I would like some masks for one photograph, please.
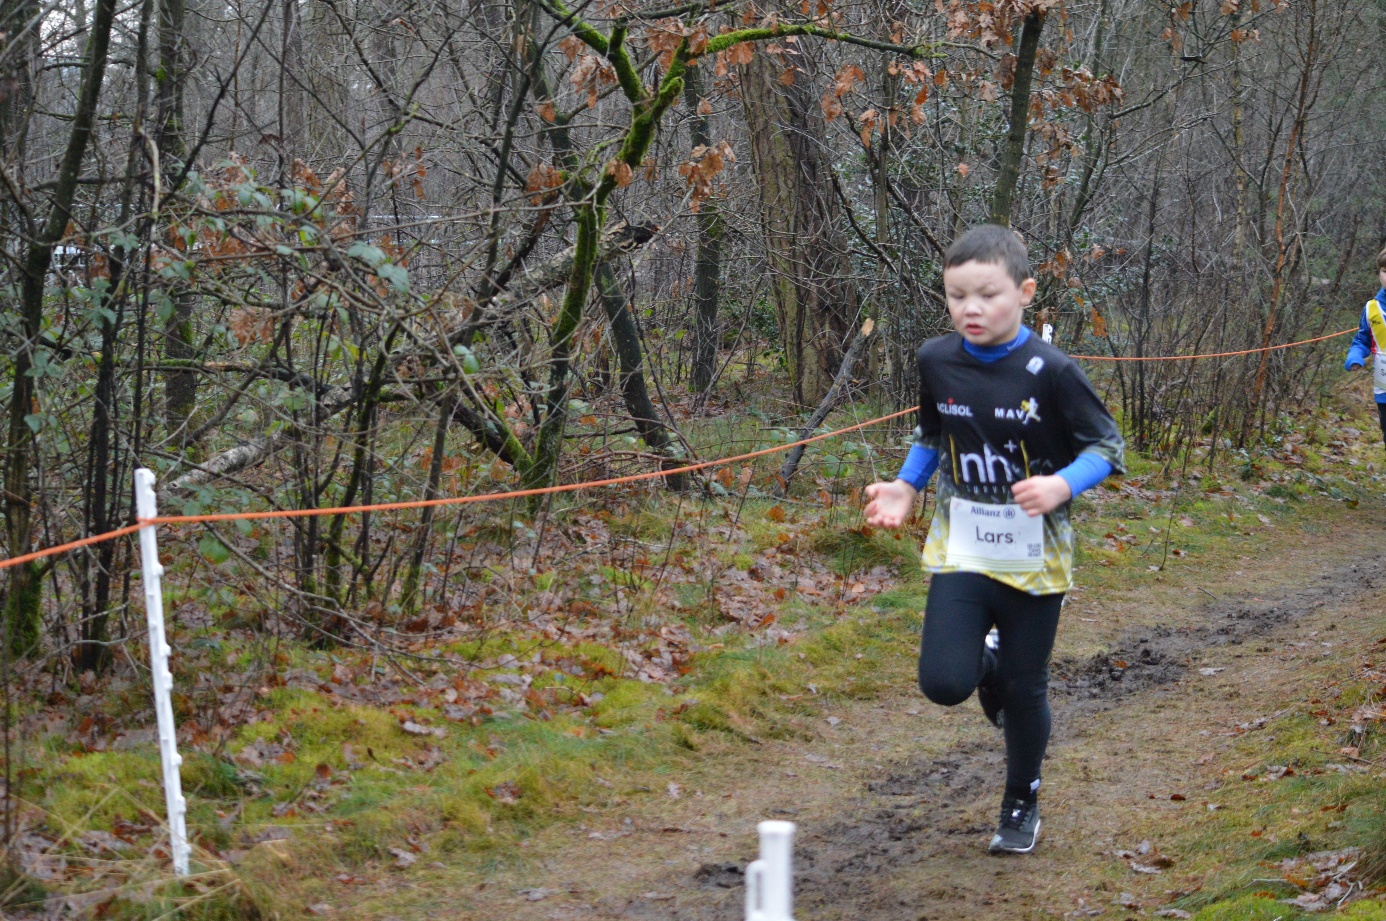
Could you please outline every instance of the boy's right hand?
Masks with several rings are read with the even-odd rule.
[[[912,510],[917,491],[914,486],[903,480],[898,479],[892,482],[880,482],[867,486],[864,493],[871,500],[865,508],[866,524],[876,527],[893,528],[901,526],[909,516]]]
[[[1364,360],[1355,356],[1349,356],[1346,360],[1344,366],[1344,370],[1351,370],[1354,368],[1361,368],[1365,366]]]

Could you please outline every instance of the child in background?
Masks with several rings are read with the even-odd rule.
[[[1382,286],[1373,299],[1369,300],[1363,310],[1358,331],[1350,345],[1344,365],[1345,370],[1364,367],[1368,356],[1374,356],[1374,395],[1384,442],[1386,439],[1386,249],[1382,249],[1377,256],[1378,280]]]
[[[1068,515],[1070,499],[1123,468],[1123,440],[1115,422],[1075,362],[1021,325],[1022,312],[1036,292],[1025,246],[1013,230],[985,224],[963,234],[945,253],[943,281],[948,308],[956,332],[926,342],[919,348],[920,409],[914,444],[897,479],[867,486],[866,523],[884,528],[900,527],[935,470],[940,471],[935,512],[924,551],[924,566],[933,574],[926,607],[918,671],[920,689],[934,703],[957,706],[976,690],[986,716],[1004,732],[1007,756],[1006,781],[998,827],[988,849],[993,853],[1032,852],[1041,826],[1037,801],[1042,763],[1049,738],[1048,667],[1064,595],[1072,585],[1072,532]]]

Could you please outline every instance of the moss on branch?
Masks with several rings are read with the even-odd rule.
[[[834,41],[895,53],[915,59],[922,59],[934,56],[939,48],[935,43],[909,46],[869,39],[811,24],[779,24],[772,27],[758,27],[742,29],[722,34],[710,39],[706,47],[696,58],[718,53],[738,44],[788,36],[814,36]]]
[[[574,35],[604,57],[608,56],[609,46],[609,41],[601,32],[581,18],[578,14],[572,11],[560,0],[550,0],[546,3],[542,3],[555,18],[569,25]]]
[[[627,28],[624,24],[613,28],[605,56],[612,65],[623,92],[630,101],[638,105],[646,99],[647,92],[636,71],[635,66],[626,48],[625,41],[627,34]]]

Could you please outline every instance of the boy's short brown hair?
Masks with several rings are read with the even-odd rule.
[[[1378,253],[1376,261],[1378,270],[1386,270],[1386,248],[1384,248]]]
[[[944,268],[951,268],[970,261],[1001,265],[1018,286],[1031,276],[1029,267],[1027,248],[1021,237],[1009,228],[994,224],[984,224],[972,228],[957,238],[944,254]]]

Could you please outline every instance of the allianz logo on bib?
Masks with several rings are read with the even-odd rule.
[[[951,397],[945,402],[936,403],[937,410],[944,415],[972,418],[973,414],[971,407],[963,404],[956,404]]]
[[[980,503],[969,503],[968,511],[972,516],[995,518],[1007,520],[1013,520],[1016,516],[1016,507],[1011,505],[999,506]]]

